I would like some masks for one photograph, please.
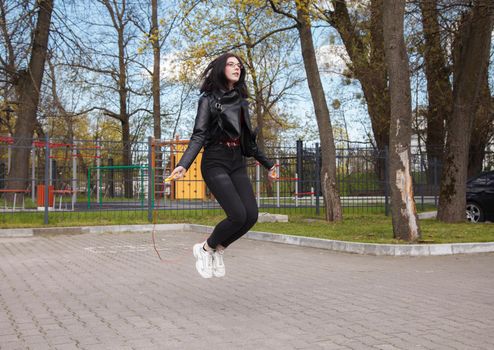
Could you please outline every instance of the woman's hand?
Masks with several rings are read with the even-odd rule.
[[[274,180],[278,178],[277,173],[277,167],[275,164],[273,167],[269,169],[268,175],[269,179]]]
[[[184,167],[180,166],[179,166],[175,168],[170,175],[169,178],[173,180],[177,180],[183,178],[185,175],[187,171]]]

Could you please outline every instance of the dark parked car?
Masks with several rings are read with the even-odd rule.
[[[467,205],[466,210],[467,220],[473,222],[478,222],[487,220],[494,221],[494,171],[483,173],[467,181],[467,192],[466,197]]]

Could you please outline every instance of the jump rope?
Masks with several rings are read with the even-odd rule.
[[[156,233],[157,215],[158,213],[157,208],[159,208],[159,197],[158,195],[157,204],[153,211],[153,222],[152,237],[153,247],[157,255],[161,262],[175,262],[179,260],[180,259],[176,259],[170,260],[171,259],[166,260],[162,258],[156,245]],[[175,176],[169,175],[164,181],[164,183],[171,182],[175,180]],[[280,180],[280,176],[278,176],[271,178],[274,180]],[[275,165],[278,166],[280,165]]]
[[[159,208],[159,204],[160,202],[159,195],[157,199],[157,204],[154,208],[153,213],[153,222],[152,237],[153,247],[160,261],[166,263],[176,262],[185,257],[185,254],[179,258],[175,259],[163,259],[157,247],[156,242],[156,228],[158,212],[157,208]],[[165,183],[175,180],[174,176],[171,175],[165,179],[164,182]]]

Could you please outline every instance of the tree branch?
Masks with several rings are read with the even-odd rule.
[[[272,0],[268,0],[268,2],[274,12],[280,14],[284,16],[293,19],[297,24],[295,25],[299,26],[301,24],[297,17],[289,13],[283,11],[276,6]]]

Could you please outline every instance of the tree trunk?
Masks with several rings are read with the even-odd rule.
[[[124,165],[132,165],[131,152],[131,145],[130,130],[129,117],[127,109],[127,97],[128,95],[125,56],[124,33],[124,27],[122,26],[117,29],[118,35],[119,61],[119,80],[118,84],[119,96],[119,104],[120,108],[118,118],[121,122],[122,128],[123,164]],[[124,190],[125,198],[133,198],[133,170],[124,169]]]
[[[369,26],[370,41],[366,39],[355,29],[356,25],[351,21],[345,1],[333,0],[334,11],[328,19],[330,23],[339,33],[351,60],[352,72],[360,82],[367,105],[376,146],[379,153],[383,152],[389,141],[390,113],[389,91],[387,85],[388,70],[384,56],[382,18],[382,0],[372,0],[370,4],[371,15]],[[376,163],[376,174],[382,183],[385,178],[385,169],[384,158],[379,157]]]
[[[326,221],[338,221],[342,220],[342,209],[336,181],[336,154],[332,127],[328,108],[323,87],[321,81],[316,58],[312,35],[307,1],[297,1],[297,28],[299,32],[303,59],[309,87],[313,103],[317,121],[321,144],[322,163],[321,170],[321,187],[326,208]]]
[[[474,3],[471,12],[467,14],[460,29],[455,67],[453,89],[453,109],[452,114],[447,123],[446,131],[447,135],[441,182],[439,205],[437,219],[446,222],[461,222],[465,220],[466,188],[469,146],[475,108],[478,98],[483,75],[487,67],[489,59],[490,44],[493,21],[493,7],[490,0],[479,0]]]
[[[483,162],[487,145],[494,132],[494,100],[491,96],[488,81],[488,70],[486,70],[484,75],[479,98],[472,129],[471,141],[469,147],[468,178],[478,175],[483,169]]]
[[[421,235],[413,193],[413,186],[410,167],[411,151],[410,152],[412,118],[409,64],[404,38],[403,26],[404,20],[405,0],[384,0],[384,36],[385,52],[389,73],[391,112],[389,150],[390,162],[389,173],[391,193],[391,200],[393,231],[395,238],[410,241],[417,241]]]
[[[254,109],[258,131],[257,138],[257,144],[262,151],[265,151],[265,138],[264,134],[265,120],[265,114],[263,106],[267,105],[264,100],[262,89],[262,82],[260,81],[255,62],[253,48],[250,37],[251,36],[242,34],[243,38],[247,44],[245,53],[246,55],[246,62],[248,65],[254,92]],[[266,192],[269,197],[273,196],[272,181],[265,182]],[[243,23],[239,31],[243,32],[247,27]],[[242,23],[238,22],[239,26]]]
[[[427,131],[426,148],[428,159],[427,175],[429,184],[434,183],[434,171],[433,166],[436,162],[441,162],[444,150],[445,130],[445,123],[452,110],[452,88],[449,79],[449,73],[446,64],[446,56],[441,44],[441,31],[438,20],[437,0],[420,1],[420,6],[422,14],[422,20],[425,43],[425,50],[423,54],[427,82],[428,98],[428,108],[426,116],[427,122]]]
[[[160,41],[161,36],[160,34],[158,18],[158,0],[151,0],[152,12],[151,40],[153,49],[153,67],[152,84],[153,106],[153,134],[155,140],[161,140],[161,114],[160,91],[160,58],[161,54]],[[162,147],[155,145],[155,166],[157,170],[154,175],[155,177],[164,172]],[[154,186],[155,195],[160,196],[164,188],[161,181],[157,180]]]
[[[156,140],[161,140],[161,124],[160,101],[160,38],[158,22],[158,0],[152,0],[152,20],[151,37],[153,49],[153,72],[152,83],[153,105],[154,136]]]
[[[14,83],[18,104],[18,116],[15,127],[14,137],[16,141],[16,146],[13,150],[12,155],[12,167],[7,182],[7,189],[26,189],[28,184],[29,158],[31,150],[32,139],[37,117],[37,111],[47,52],[52,13],[53,11],[53,0],[38,0],[39,11],[35,30],[33,36],[33,41],[30,60],[27,70],[20,71]]]
[[[264,134],[265,122],[265,117],[266,115],[264,111],[263,104],[263,97],[261,92],[258,87],[258,82],[254,83],[255,99],[255,109],[257,125],[258,128],[257,141],[259,148],[264,152],[266,148],[266,142]],[[272,197],[274,195],[273,190],[272,181],[265,181],[265,190],[268,197]]]
[[[252,56],[248,48],[248,58],[251,64],[252,69],[250,70],[253,84],[255,102],[254,107],[256,117],[256,121],[258,130],[257,139],[257,143],[260,149],[264,152],[265,150],[264,123],[265,119],[265,114],[263,111],[263,98],[262,93],[260,89],[258,80],[257,73],[254,68]],[[273,196],[272,182],[268,180],[265,184],[266,188],[266,192],[269,197]]]
[[[123,165],[132,165],[131,153],[130,130],[130,126],[128,120],[121,122],[122,128],[122,132],[123,154]],[[134,170],[124,169],[124,188],[125,198],[133,198],[133,176]]]
[[[124,17],[126,9],[125,2],[121,4],[107,0],[100,0],[102,4],[106,7],[112,21],[112,24],[117,34],[118,56],[118,64],[119,68],[118,75],[117,88],[119,96],[119,109],[118,113],[110,112],[106,114],[120,121],[122,128],[122,153],[123,165],[127,166],[132,165],[130,126],[130,118],[127,105],[128,91],[126,49],[129,42],[125,35],[125,29],[128,22]],[[124,189],[124,196],[127,198],[133,198],[133,171],[129,169],[124,169],[123,173]]]

